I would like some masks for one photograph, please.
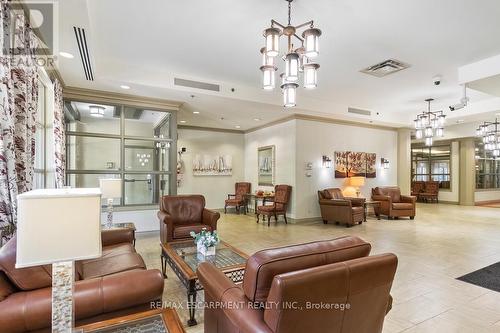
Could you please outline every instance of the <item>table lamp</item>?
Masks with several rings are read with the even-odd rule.
[[[112,228],[113,224],[113,203],[115,198],[122,198],[122,179],[111,178],[113,179],[100,179],[100,187],[102,194],[102,198],[107,199],[107,218],[105,226],[106,230]]]
[[[52,333],[71,332],[74,325],[73,315],[74,311],[73,296],[74,272],[74,261],[101,257],[100,208],[101,194],[98,188],[86,189],[79,188],[69,189],[43,189],[31,191],[18,195],[17,247],[16,268],[52,264]]]
[[[355,187],[357,197],[360,197],[360,187],[364,186],[365,182],[365,177],[360,176],[350,177],[350,185],[354,187]]]

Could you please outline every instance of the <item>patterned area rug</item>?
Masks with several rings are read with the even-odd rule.
[[[456,279],[466,282],[479,286],[492,290],[500,292],[500,262],[491,265],[483,268],[465,275]]]

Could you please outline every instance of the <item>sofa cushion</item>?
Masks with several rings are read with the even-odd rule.
[[[322,191],[323,197],[326,199],[333,199],[333,197],[329,190],[327,189],[326,189]]]
[[[204,228],[205,228],[209,231],[211,231],[211,227],[207,225],[199,224],[190,224],[188,225],[175,225],[174,227],[173,234],[173,238],[190,238],[190,232],[192,231],[196,233],[198,233]]]
[[[325,192],[328,193],[329,197],[329,199],[344,199],[343,193],[342,193],[341,189],[337,188],[328,188],[330,189],[326,189]]]
[[[12,283],[18,288],[22,290],[32,290],[51,286],[52,284],[51,273],[52,269],[51,265],[37,266],[15,269],[16,257],[17,238],[15,236],[5,244],[0,250],[0,270],[4,272]]]
[[[146,269],[146,266],[141,256],[135,252],[133,253],[124,253],[111,256],[105,256],[98,259],[94,259],[86,261],[81,261],[83,272],[82,276],[84,280],[100,277],[136,269]]]
[[[170,215],[174,220],[174,224],[191,224],[203,221],[202,220],[203,209],[205,208],[205,198],[201,195],[179,195],[177,196],[162,196],[160,203],[160,211],[164,211]]]
[[[411,203],[393,203],[392,205],[392,209],[397,210],[412,210],[413,208],[413,204]]]
[[[253,302],[265,302],[267,298],[274,276],[278,274],[309,268],[352,259],[367,256],[371,249],[370,244],[357,237],[348,236],[326,241],[321,241],[259,251],[254,254],[247,260],[243,284],[243,289],[247,297]]]

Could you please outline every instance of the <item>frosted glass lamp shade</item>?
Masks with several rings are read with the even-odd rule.
[[[317,70],[319,67],[319,65],[314,63],[303,64],[304,72],[304,88],[308,89],[312,89],[317,87]]]
[[[75,188],[71,189],[43,189],[30,191],[18,195],[17,253],[16,268],[35,266],[63,262],[96,258],[101,256],[101,232],[100,215],[101,207],[100,203],[101,193],[98,188]]]
[[[286,83],[281,86],[283,91],[283,95],[284,101],[283,100],[284,107],[292,107],[296,106],[296,89],[299,85],[295,83]]]
[[[285,72],[286,80],[290,82],[294,82],[298,80],[299,70],[299,56],[297,53],[293,52],[288,54],[287,54],[285,58]]]
[[[262,75],[263,83],[263,89],[267,90],[271,90],[274,89],[275,85],[275,71],[278,69],[274,66],[269,66],[265,65],[267,66],[261,66]]]
[[[319,37],[321,34],[321,29],[311,28],[306,30],[305,30],[302,35],[305,41],[305,55],[309,58],[313,58],[319,55]]]
[[[265,49],[266,47],[266,50],[267,56],[272,57],[276,57],[279,53],[279,40],[280,30],[276,28],[269,28],[265,30],[263,34],[265,38],[266,44]]]
[[[100,179],[100,187],[102,194],[102,198],[108,198],[112,199],[117,198],[121,198],[122,196],[122,180],[113,178],[111,179]]]

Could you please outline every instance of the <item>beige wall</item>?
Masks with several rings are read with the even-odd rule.
[[[223,208],[225,199],[227,199],[227,194],[234,193],[234,183],[240,181],[245,181],[245,161],[244,150],[245,142],[243,134],[223,132],[189,129],[178,129],[178,151],[183,147],[187,149],[186,153],[182,154],[183,168],[183,174],[178,189],[178,194],[201,194],[205,196],[207,207],[214,209]],[[233,167],[232,176],[193,176],[192,163],[193,158],[196,154],[219,155],[231,155]]]

